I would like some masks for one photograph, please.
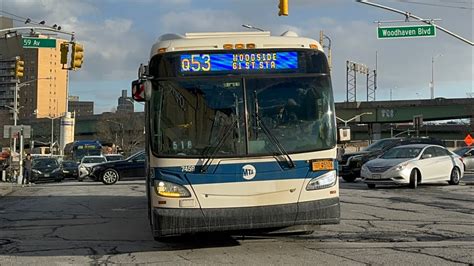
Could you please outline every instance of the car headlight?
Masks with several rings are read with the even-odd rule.
[[[189,197],[192,195],[191,194],[188,189],[181,185],[165,181],[155,181],[155,190],[157,194],[157,195],[167,197],[181,198],[185,197]]]
[[[337,178],[336,171],[330,171],[326,173],[311,180],[310,181],[306,187],[306,190],[315,190],[328,188],[334,186],[337,180]]]
[[[369,170],[367,166],[365,165],[367,164],[363,164],[361,168],[361,174],[364,173],[370,172],[369,171]]]
[[[393,168],[397,171],[401,171],[401,170],[405,169],[408,164],[408,162],[403,162],[405,163],[402,163],[394,167],[396,168]]]
[[[56,173],[61,171],[61,169],[59,168],[55,169],[51,172],[53,173]]]
[[[32,168],[32,173],[38,174],[42,174],[39,170],[33,169]]]

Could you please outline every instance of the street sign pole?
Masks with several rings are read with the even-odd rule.
[[[18,106],[17,97],[18,99],[18,84],[19,80],[18,78],[16,84],[15,82],[14,99],[14,105],[13,109],[14,113],[14,126],[17,126],[17,122]],[[16,139],[14,136],[13,141],[13,150],[12,148],[13,153],[16,153]]]

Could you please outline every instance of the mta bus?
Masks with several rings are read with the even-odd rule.
[[[84,156],[97,155],[101,155],[102,153],[102,146],[100,142],[96,140],[78,140],[80,141],[75,141],[71,143],[66,144],[65,148],[64,149],[64,154],[67,159],[72,160],[79,162]]]
[[[139,79],[132,82],[132,95],[135,100],[145,102],[146,125],[146,189],[148,201],[148,213],[153,236],[157,240],[163,237],[202,232],[226,231],[230,232],[300,230],[304,231],[322,224],[338,224],[340,219],[339,185],[337,176],[336,145],[336,127],[333,94],[328,63],[321,45],[313,39],[298,37],[294,32],[287,32],[279,36],[273,36],[268,32],[226,32],[220,33],[203,33],[169,34],[161,36],[152,47],[149,62],[139,67]]]

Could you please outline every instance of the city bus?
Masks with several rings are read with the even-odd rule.
[[[75,141],[71,143],[66,144],[65,148],[64,149],[64,155],[66,159],[71,160],[78,162],[85,156],[97,155],[101,155],[102,153],[102,146],[100,142],[96,140],[78,140],[80,141]]]
[[[145,102],[146,132],[146,189],[148,200],[148,213],[153,236],[157,240],[164,237],[203,232],[225,231],[230,232],[299,230],[306,232],[322,224],[338,224],[340,219],[339,186],[337,175],[336,146],[336,127],[333,94],[327,59],[320,44],[313,39],[298,37],[294,32],[287,32],[279,36],[273,36],[268,32],[229,32],[225,33],[203,33],[169,34],[161,36],[152,47],[149,62],[139,67],[139,79],[132,82],[132,95],[135,100]]]

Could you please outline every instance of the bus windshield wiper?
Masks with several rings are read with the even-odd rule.
[[[217,142],[217,145],[213,146],[208,146],[203,152],[203,156],[207,158],[205,162],[203,163],[200,171],[201,173],[205,173],[209,167],[216,155],[219,150],[220,150],[227,139],[233,132],[233,130],[231,130],[235,125],[239,121],[235,119],[232,123],[227,126],[224,130],[225,134],[221,135]]]
[[[255,113],[256,123],[257,127],[256,130],[257,132],[260,127],[267,136],[270,141],[281,155],[284,155],[285,159],[287,163],[290,168],[294,168],[295,164],[288,153],[284,148],[280,142],[275,136],[268,128],[262,120],[259,114],[259,107],[257,93],[258,92],[254,91]]]

